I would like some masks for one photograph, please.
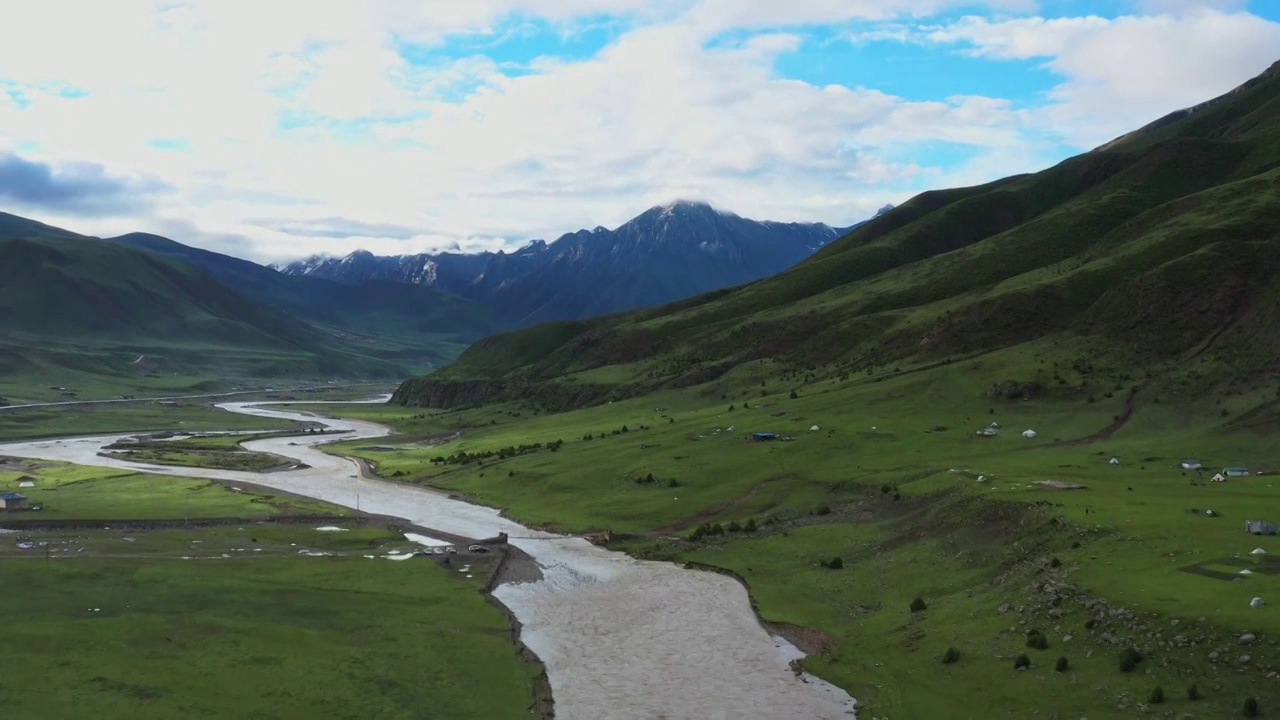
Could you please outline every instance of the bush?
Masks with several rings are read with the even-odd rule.
[[[754,518],[749,518],[743,526],[743,531],[749,533],[755,532],[757,529],[757,524]]]
[[[900,493],[895,492],[893,496],[893,500],[897,501],[901,501],[901,497]]]
[[[881,486],[881,492],[885,494],[888,494],[892,489],[890,485],[886,484],[885,484]]]
[[[843,563],[842,558],[838,557],[834,557],[826,566],[831,569],[843,569]]]
[[[1165,700],[1165,694],[1161,686],[1157,686],[1153,690],[1148,698],[1148,704],[1162,704]]]
[[[791,399],[798,399],[798,395],[796,391],[795,392],[794,390],[790,392],[789,397]]]
[[[1084,627],[1088,630],[1092,630],[1096,627],[1098,622],[1096,618],[1090,618],[1084,623]]]
[[[959,661],[960,657],[960,652],[953,647],[949,647],[947,651],[944,654],[941,662],[944,664],[953,664]]]
[[[821,516],[830,515],[831,511],[830,507],[826,505],[821,505],[815,509],[814,514]]]
[[[726,529],[728,532],[733,533],[740,532],[742,528],[740,524],[735,520],[731,520]]]
[[[1026,646],[1034,649],[1043,650],[1047,649],[1049,645],[1048,639],[1043,632],[1037,629],[1033,629],[1027,633]]]
[[[1246,699],[1242,709],[1242,716],[1249,718],[1258,717],[1260,712],[1258,703],[1256,698],[1251,697]]]
[[[927,609],[927,605],[923,599],[917,596],[910,604],[910,611],[914,613],[921,612]]]
[[[1059,568],[1062,564],[1061,560],[1056,556],[1051,559],[1049,566],[1052,568]]]
[[[1188,689],[1186,694],[1189,701],[1196,701],[1202,699],[1203,696],[1199,690],[1197,685],[1193,683]]]
[[[1068,660],[1064,655],[1057,660],[1055,667],[1056,672],[1065,672],[1070,669],[1070,665]]]
[[[1020,654],[1014,661],[1014,668],[1015,670],[1023,668],[1029,669],[1031,666],[1031,662],[1028,656],[1024,654]]]
[[[1136,648],[1130,647],[1123,651],[1120,657],[1119,668],[1124,673],[1132,672],[1143,659],[1142,655]]]

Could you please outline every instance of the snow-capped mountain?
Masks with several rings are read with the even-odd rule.
[[[515,252],[449,253],[378,257],[361,249],[342,258],[314,257],[277,267],[284,274],[313,276],[353,283],[383,280],[429,285],[481,302],[496,309],[509,323],[521,326],[554,320],[575,319],[652,306],[773,275],[795,264],[850,230],[817,223],[781,223],[746,219],[699,202],[679,201],[650,209],[613,230],[600,227],[567,234],[551,243],[536,240]]]

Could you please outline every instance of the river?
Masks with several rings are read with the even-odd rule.
[[[354,462],[322,452],[314,446],[335,441],[383,437],[392,433],[388,427],[358,420],[322,418],[311,414],[268,408],[276,403],[228,402],[217,406],[232,413],[318,422],[345,434],[266,438],[243,443],[246,449],[291,457],[311,467],[286,472],[260,473],[139,464],[99,455],[100,449],[126,435],[67,438],[0,444],[0,455],[132,469],[143,472],[249,483],[404,520],[448,533],[481,539],[507,532],[511,544],[528,553],[541,567],[541,580],[500,585],[493,594],[522,624],[522,639],[547,668],[557,718],[564,720],[751,719],[771,720],[853,718],[855,702],[845,691],[809,675],[796,676],[788,664],[803,654],[780,637],[770,635],[757,620],[744,587],[730,577],[686,569],[670,563],[638,560],[573,538],[532,530],[501,516],[496,510],[452,499],[430,489],[360,477]]]

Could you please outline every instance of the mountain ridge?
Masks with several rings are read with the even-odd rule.
[[[1268,382],[1278,372],[1271,354],[1280,350],[1280,250],[1280,75],[1271,71],[1169,123],[1130,135],[1129,140],[1068,159],[1050,168],[971,187],[925,192],[824,247],[792,269],[755,283],[625,315],[486,338],[436,374],[402,384],[395,401],[406,404],[450,406],[533,395],[566,407],[665,388],[700,385],[764,362],[779,362],[798,371],[842,374],[938,362],[1038,341],[1088,342],[1099,356],[1113,355],[1152,372],[1197,345],[1209,348],[1180,371],[1236,387]]]
[[[700,201],[678,200],[648,209],[613,230],[599,226],[567,233],[551,242],[536,238],[515,251],[378,256],[361,249],[340,258],[317,256],[276,267],[288,275],[316,276],[350,282],[374,278],[433,285],[499,310],[507,324],[522,327],[545,321],[570,320],[646,307],[766,277],[795,264],[847,231],[820,223],[788,223],[750,220]]]

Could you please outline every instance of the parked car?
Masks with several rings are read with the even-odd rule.
[[[483,553],[489,553],[489,548],[477,544],[473,544],[468,547],[468,552]]]

